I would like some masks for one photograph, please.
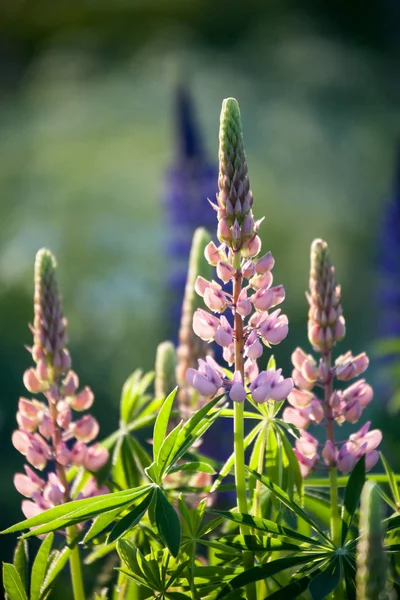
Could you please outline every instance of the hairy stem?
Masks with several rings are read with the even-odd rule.
[[[244,439],[244,403],[234,402],[234,445],[235,467],[235,478],[238,510],[242,513],[248,513],[248,507],[246,493],[245,466]],[[241,290],[243,277],[240,269],[241,259],[240,251],[234,254],[234,258],[233,265],[236,270],[233,283],[234,330],[235,334],[235,371],[239,371],[244,382],[244,359],[243,361],[244,349],[243,322],[241,315],[236,310],[237,301]],[[243,552],[243,561],[245,569],[251,568],[254,563],[252,552]],[[256,591],[254,583],[246,586],[248,600],[256,600]],[[249,528],[245,526],[240,526],[241,535],[247,535],[250,533]]]

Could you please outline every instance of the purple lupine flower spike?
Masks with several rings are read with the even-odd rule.
[[[210,228],[214,221],[212,213],[209,209],[208,198],[214,198],[216,192],[217,171],[216,166],[208,161],[202,145],[201,134],[196,118],[193,102],[187,84],[180,83],[176,91],[176,134],[177,142],[173,166],[167,172],[165,199],[165,215],[168,233],[167,248],[169,269],[167,286],[171,291],[170,298],[171,308],[169,312],[171,316],[171,338],[176,339],[180,321],[182,300],[184,293],[188,263],[192,239],[195,229],[199,227]]]

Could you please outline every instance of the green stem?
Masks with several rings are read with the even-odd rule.
[[[239,512],[247,514],[248,510],[246,491],[245,464],[244,439],[244,403],[234,402],[234,446],[235,468],[235,478],[237,501]],[[240,372],[244,383],[244,360],[243,362],[244,348],[243,321],[241,316],[236,310],[236,306],[239,295],[241,291],[243,277],[240,269],[241,263],[241,257],[240,250],[234,254],[233,261],[233,265],[236,270],[233,282],[234,331],[235,333],[235,371]],[[243,554],[243,562],[245,570],[253,567],[254,563],[253,554],[246,550]],[[255,584],[249,584],[246,588],[248,600],[256,600],[256,591]],[[250,529],[245,526],[240,526],[241,535],[246,535],[250,534]]]
[[[260,433],[262,436],[261,446],[258,458],[257,472],[262,475],[264,470],[265,454],[266,442],[268,431],[268,426],[265,426]],[[255,486],[253,498],[253,503],[252,512],[253,516],[262,516],[260,512],[260,504],[261,486],[261,482],[257,479]]]
[[[74,546],[73,546],[70,558],[70,566],[73,594],[74,600],[85,600],[85,593],[83,583],[82,572],[79,548],[76,542]],[[71,526],[66,528],[66,531],[68,544],[72,544],[77,535],[77,530],[76,526]]]

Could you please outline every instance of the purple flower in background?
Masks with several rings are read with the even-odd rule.
[[[181,314],[182,302],[186,281],[189,255],[193,236],[195,229],[200,226],[208,228],[214,227],[215,219],[213,211],[209,210],[208,198],[214,200],[217,189],[217,166],[208,161],[203,148],[200,132],[196,119],[193,102],[187,85],[181,83],[177,86],[175,103],[176,109],[175,123],[177,140],[174,163],[167,173],[164,204],[168,241],[167,250],[169,270],[167,284],[170,297],[170,336],[176,340]]]

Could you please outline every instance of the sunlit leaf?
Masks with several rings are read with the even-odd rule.
[[[13,563],[17,570],[24,585],[25,589],[27,589],[28,583],[28,565],[29,561],[28,548],[28,544],[27,540],[19,539],[14,552]]]
[[[72,553],[72,549],[66,546],[60,551],[56,551],[48,567],[41,591],[41,598],[44,598],[47,593],[59,574],[60,574],[67,563]]]
[[[32,568],[30,590],[30,600],[39,600],[42,586],[44,581],[50,552],[53,543],[54,535],[50,532],[46,537],[42,543],[36,555]]]
[[[166,435],[168,424],[173,403],[177,392],[177,388],[175,388],[168,396],[165,400],[159,412],[155,423],[153,435],[153,457],[156,462],[163,442]]]
[[[3,585],[9,599],[10,600],[27,600],[27,594],[20,576],[16,568],[13,564],[3,563]]]
[[[341,543],[343,545],[352,522],[353,517],[360,500],[361,492],[365,482],[365,455],[363,455],[357,463],[349,478],[345,491],[342,513],[342,526]]]
[[[141,502],[126,515],[114,526],[109,535],[107,539],[107,543],[111,543],[117,540],[136,525],[141,519],[146,512],[153,498],[154,494],[154,489]]]
[[[394,473],[389,464],[381,452],[380,456],[385,469],[386,473],[388,477],[389,484],[397,509],[400,510],[400,492],[399,487],[396,481],[396,477]]]
[[[172,555],[172,556],[176,557],[179,551],[181,538],[181,528],[179,518],[173,506],[169,503],[161,489],[157,487],[156,492],[156,498],[155,515],[156,525],[160,536]]]

